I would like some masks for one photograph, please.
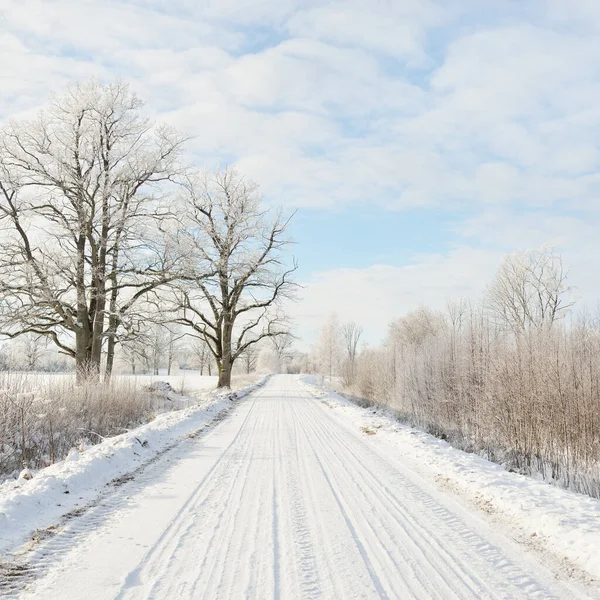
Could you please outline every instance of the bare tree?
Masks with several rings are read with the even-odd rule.
[[[176,358],[182,349],[182,340],[186,337],[186,333],[182,333],[177,326],[167,325],[165,327],[167,335],[167,375],[170,376],[172,371],[173,364]]]
[[[23,353],[25,360],[25,366],[28,371],[34,371],[39,366],[40,360],[45,349],[45,341],[44,336],[40,336],[35,334],[27,334],[25,338],[23,346]]]
[[[145,363],[146,341],[137,336],[124,340],[121,342],[121,351],[125,360],[130,366],[132,374],[136,375],[138,370],[137,367],[139,362]]]
[[[193,337],[192,347],[192,351],[196,359],[200,373],[200,375],[204,375],[204,369],[206,368],[210,377],[211,373],[211,366],[213,357],[209,347],[203,337]]]
[[[347,357],[350,362],[354,363],[357,355],[358,345],[363,333],[363,328],[352,321],[343,325],[341,330],[344,341]]]
[[[12,122],[0,133],[0,220],[4,238],[0,254],[0,332],[10,337],[31,333],[48,337],[66,354],[75,358],[79,378],[99,375],[103,343],[109,338],[109,374],[121,317],[139,298],[163,282],[170,253],[152,250],[151,223],[162,211],[153,193],[153,186],[170,178],[176,170],[175,162],[183,139],[164,126],[157,128],[140,114],[142,102],[122,83],[104,85],[94,81],[72,87],[32,121]]]
[[[159,375],[159,370],[162,362],[165,357],[165,353],[168,346],[168,333],[165,328],[158,325],[153,325],[149,336],[151,343],[149,347],[151,359],[152,374],[156,376]]]
[[[343,340],[338,318],[336,314],[331,314],[328,319],[320,329],[318,338],[314,350],[315,360],[321,373],[328,376],[331,382],[333,375],[337,373],[341,362],[343,345]]]
[[[467,450],[479,452],[516,470],[537,475],[574,490],[600,497],[600,447],[597,442],[600,423],[600,321],[587,311],[567,320],[563,318],[572,303],[568,301],[564,272],[558,258],[548,251],[508,257],[494,282],[484,302],[461,301],[448,304],[446,315],[423,306],[394,321],[384,343],[377,347],[363,350],[357,357],[356,378],[350,391],[379,404],[389,406],[402,419]]]
[[[284,235],[291,218],[273,217],[261,207],[261,200],[256,184],[246,180],[232,168],[186,181],[186,194],[184,200],[184,227],[194,245],[200,268],[198,278],[192,283],[180,285],[175,293],[177,314],[175,321],[190,328],[206,341],[214,357],[219,373],[218,387],[230,387],[233,364],[247,349],[265,338],[283,335],[287,332],[287,324],[282,312],[282,301],[292,295],[296,284],[290,279],[297,266],[284,267],[282,252],[290,242]]]
[[[279,365],[280,372],[282,372],[283,367],[292,360],[294,353],[292,348],[294,341],[294,337],[289,333],[285,333],[271,338],[271,343]]]
[[[418,346],[444,328],[445,324],[443,315],[423,306],[421,306],[402,317],[393,321],[390,326],[390,335],[396,338],[400,343]]]
[[[246,348],[242,353],[240,357],[242,363],[246,374],[250,374],[251,372],[255,371],[257,365],[260,349],[257,345],[251,345]]]
[[[551,326],[555,321],[563,318],[574,304],[568,297],[571,289],[567,284],[567,273],[563,267],[561,257],[548,248],[509,255],[505,257],[492,284],[488,288],[486,300],[487,307],[498,322],[515,332],[519,332],[531,327]]]

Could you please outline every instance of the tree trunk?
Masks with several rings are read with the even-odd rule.
[[[231,385],[232,357],[231,347],[232,329],[231,317],[229,314],[225,314],[223,319],[222,338],[222,358],[219,365],[219,373],[218,388],[229,388]]]
[[[76,380],[77,384],[81,384],[89,380],[94,380],[97,376],[97,372],[92,362],[91,349],[89,343],[89,336],[84,335],[87,332],[83,332],[76,336],[76,344],[77,348],[76,353]]]
[[[167,375],[170,376],[172,371],[172,366],[174,359],[174,342],[172,338],[172,333],[170,337],[169,344],[167,362]]]
[[[107,341],[107,353],[106,357],[105,378],[106,381],[110,380],[113,371],[115,354],[116,341],[111,334]]]
[[[89,328],[85,322],[79,320],[78,328],[75,337],[76,352],[75,356],[76,364],[76,380],[79,385],[88,379],[89,379],[92,372],[91,365],[91,344]]]
[[[110,380],[113,371],[115,354],[117,342],[117,330],[120,324],[120,316],[117,312],[118,288],[117,274],[119,250],[118,241],[117,239],[113,253],[111,265],[111,272],[108,277],[111,287],[109,305],[109,314],[107,332],[108,336],[107,347],[107,359],[105,373],[105,379]],[[120,238],[121,229],[117,233]]]
[[[93,332],[91,342],[91,368],[94,372],[93,376],[99,378],[101,361],[104,329],[106,302],[106,298],[104,290],[98,290],[98,297],[95,310],[96,310],[93,323]]]
[[[219,370],[218,388],[229,388],[231,385],[231,366],[230,356],[226,359],[224,358],[222,362],[221,367]]]
[[[107,335],[107,354],[105,372],[105,380],[110,380],[113,372],[117,341],[116,335],[120,320],[116,313],[116,293],[113,293],[110,302],[110,315],[108,320]]]
[[[85,277],[85,255],[86,239],[84,234],[80,234],[77,241],[77,255],[76,278],[77,302],[77,321],[75,335],[75,339],[76,351],[75,355],[76,361],[76,378],[78,385],[89,379],[99,379],[99,356],[94,356],[92,352],[92,326],[87,305]]]

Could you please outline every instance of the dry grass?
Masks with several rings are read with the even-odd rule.
[[[390,335],[384,347],[363,351],[356,366],[356,378],[349,391],[375,403],[392,408],[400,419],[444,439],[467,451],[476,452],[515,471],[528,474],[539,473],[546,479],[567,488],[600,498],[600,327],[588,319],[575,324],[556,323],[550,328],[531,329],[516,335],[499,330],[476,308],[458,325],[438,315],[436,327],[422,327],[422,335],[409,338]]]
[[[72,377],[50,378],[37,378],[33,375],[4,373],[0,374],[0,474],[13,474],[24,468],[40,468],[64,458],[71,448],[83,445],[96,444],[104,438],[122,433],[127,429],[152,419],[154,413],[153,396],[146,389],[132,381],[117,379],[110,383],[76,385]]]
[[[196,404],[201,396],[214,388],[216,377],[201,377],[194,373],[184,373],[177,376],[130,376],[114,377],[110,383],[91,383],[76,385],[74,376],[70,374],[48,374],[0,371],[0,476],[14,476],[25,468],[35,469],[47,466],[65,457],[71,448],[94,444],[151,420],[158,413],[181,409]],[[256,382],[259,375],[234,375],[232,382],[233,389],[238,389]],[[155,385],[166,381],[168,385]],[[180,396],[189,393],[190,397]]]

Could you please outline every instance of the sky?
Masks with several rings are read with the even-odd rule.
[[[363,325],[367,341],[375,342],[384,335],[389,321],[423,304],[442,309],[449,298],[480,298],[504,254],[552,245],[562,256],[580,305],[593,306],[600,297],[600,173],[600,3],[595,0],[388,0],[346,0],[342,2],[307,0],[0,0],[0,121],[29,115],[70,82],[91,77],[128,80],[156,120],[171,123],[192,137],[187,152],[198,165],[234,164],[261,187],[266,203],[296,212],[290,231],[299,265],[301,299],[290,308],[303,344],[308,344],[327,315],[335,311],[342,322],[353,320]]]

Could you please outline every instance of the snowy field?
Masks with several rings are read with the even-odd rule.
[[[218,376],[200,375],[198,371],[188,370],[181,370],[176,374],[168,376],[165,369],[160,369],[158,375],[146,374],[139,375],[125,374],[118,374],[114,376],[115,379],[138,386],[146,386],[158,381],[168,382],[177,393],[192,395],[212,390],[216,388]],[[74,373],[68,372],[53,373],[49,372],[27,372],[11,371],[10,373],[0,374],[0,379],[7,378],[21,382],[24,388],[35,390],[50,386],[73,382],[75,378]],[[253,376],[238,376],[238,380],[248,379]]]
[[[287,598],[550,599],[599,598],[600,502],[504,471],[474,455],[467,455],[434,438],[401,425],[384,414],[358,407],[295,376],[277,376],[240,402],[215,397],[202,409],[168,414],[118,440],[107,440],[0,497],[2,545],[14,553],[5,555],[3,570],[11,575],[12,595],[25,598],[257,598]],[[35,525],[39,530],[25,547],[15,547]],[[144,463],[148,465],[130,478],[113,479]],[[59,519],[69,509],[74,517]]]

